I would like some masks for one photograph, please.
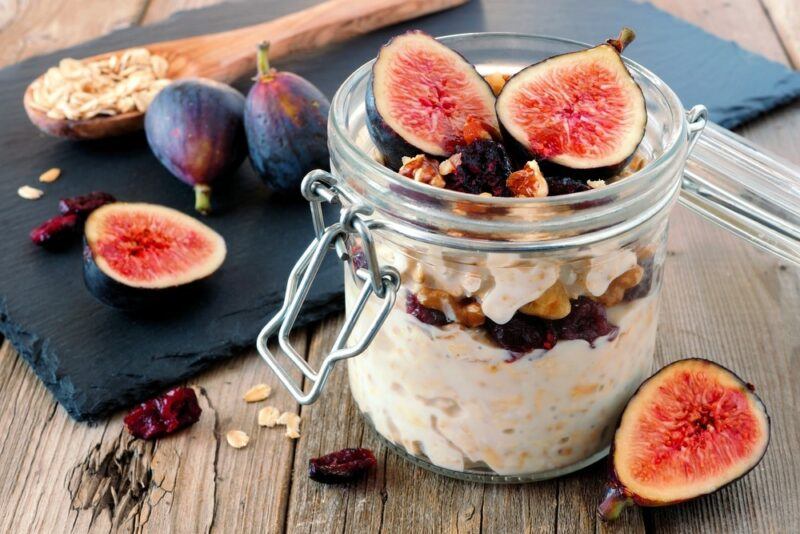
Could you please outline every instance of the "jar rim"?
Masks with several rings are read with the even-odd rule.
[[[356,139],[347,129],[347,119],[350,104],[349,97],[358,85],[368,80],[375,58],[357,68],[342,84],[333,97],[329,126],[329,141],[333,160],[335,151],[355,164],[360,176],[377,175],[395,191],[402,190],[413,196],[444,202],[462,204],[466,202],[480,209],[531,209],[566,208],[593,203],[609,206],[609,200],[619,197],[622,192],[645,189],[657,179],[687,144],[688,130],[684,108],[679,98],[665,82],[646,68],[623,56],[625,63],[640,84],[643,79],[647,85],[657,91],[668,109],[670,118],[669,135],[659,153],[639,170],[629,176],[598,189],[557,196],[536,198],[514,197],[487,197],[435,187],[406,178],[376,160],[358,145]],[[510,32],[472,32],[436,37],[442,42],[449,45],[478,40],[507,39],[572,46],[579,49],[593,46],[577,41],[558,37]],[[563,244],[559,238],[550,244],[540,238],[526,246],[519,242],[506,248],[548,248],[587,243],[621,233],[644,222],[643,217],[636,217],[637,221],[630,220],[614,226],[618,231],[610,233],[607,228],[593,239],[572,239]],[[649,218],[668,206],[677,191],[676,184],[664,183],[662,193],[654,200],[658,206],[648,206]],[[390,224],[393,228],[414,238],[424,240],[424,231],[398,227],[397,224]],[[472,242],[455,248],[476,248],[475,240],[465,239]],[[376,199],[371,195],[366,202],[371,203]],[[450,236],[464,241],[463,236]],[[679,175],[674,179],[679,183]]]

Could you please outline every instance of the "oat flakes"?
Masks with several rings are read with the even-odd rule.
[[[46,183],[51,183],[56,181],[60,177],[61,171],[59,168],[52,168],[42,173],[39,177],[39,182]]]
[[[169,62],[161,56],[151,54],[146,48],[134,48],[106,58],[85,62],[70,58],[63,58],[56,67],[52,67],[39,79],[32,84],[29,105],[53,119],[85,120],[101,115],[112,116],[133,111],[144,112],[157,93],[171,81],[167,77]]]
[[[273,427],[277,424],[280,417],[280,411],[276,407],[272,406],[267,406],[258,411],[258,423],[260,426]]]
[[[250,388],[243,396],[243,401],[250,403],[258,402],[264,400],[270,396],[271,392],[271,388],[269,385],[261,383],[263,384],[258,384]]]
[[[300,438],[300,426],[301,418],[297,414],[290,412],[283,412],[277,420],[277,424],[286,425],[286,431],[285,435],[290,438],[295,439]]]
[[[25,185],[18,188],[17,192],[20,197],[29,200],[36,200],[42,197],[44,193],[42,190],[29,186]]]
[[[232,447],[238,449],[245,447],[249,442],[249,436],[245,432],[238,430],[232,430],[227,432],[226,437],[227,443]]]

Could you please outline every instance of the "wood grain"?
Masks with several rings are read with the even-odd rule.
[[[762,0],[764,6],[773,24],[778,35],[783,43],[784,48],[792,64],[796,68],[800,68],[800,3],[796,1],[772,0]]]
[[[221,0],[149,0],[143,14],[141,21],[141,25],[148,25],[168,18],[177,12],[200,8],[219,4]],[[226,0],[230,2],[242,1],[240,0]]]
[[[73,45],[127,26],[137,24],[148,1],[146,0],[4,0],[0,4],[0,66],[11,64],[31,56]]]
[[[800,432],[796,415],[800,400],[800,270],[782,264],[678,207],[672,217],[657,355],[658,364],[693,355],[712,357],[756,384],[773,420],[772,442],[764,461],[748,476],[716,494],[675,507],[643,511],[630,510],[612,527],[596,522],[593,511],[602,485],[602,463],[558,480],[521,486],[491,486],[458,482],[433,475],[385,449],[376,434],[362,420],[349,394],[344,366],[336,370],[319,403],[302,408],[302,436],[296,443],[283,437],[280,430],[255,427],[256,405],[246,405],[238,397],[251,385],[265,380],[276,388],[267,402],[288,409],[295,407],[257,356],[251,352],[197,378],[205,414],[193,430],[153,445],[131,442],[122,431],[119,417],[94,427],[73,423],[6,342],[0,349],[0,424],[6,430],[0,438],[0,503],[0,532],[131,532],[136,531],[385,532],[799,532],[800,459],[795,454]],[[660,7],[774,60],[788,64],[800,57],[796,20],[797,4],[791,0],[694,1],[654,0]],[[373,447],[380,461],[377,471],[364,481],[344,489],[313,484],[305,475],[308,458],[343,446]],[[740,130],[747,137],[800,164],[800,104],[776,111]],[[317,365],[342,321],[334,317],[294,342],[307,347],[310,361]],[[144,20],[156,20],[174,9],[207,0],[152,1]],[[229,428],[245,429],[254,439],[246,449],[233,450],[223,440]],[[101,22],[80,20],[89,29],[73,26],[70,37],[52,36],[55,48],[66,39],[95,35]],[[50,7],[16,4],[12,13],[50,13],[71,2],[60,0]],[[31,48],[27,45],[15,56],[0,48],[0,61],[21,57]],[[19,18],[9,22],[5,11],[3,23],[21,35]],[[40,28],[44,17],[30,27]]]

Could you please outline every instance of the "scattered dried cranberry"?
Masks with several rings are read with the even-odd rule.
[[[571,301],[571,313],[564,318],[554,322],[557,333],[559,339],[569,340],[582,339],[587,341],[593,346],[594,341],[599,337],[617,332],[617,327],[608,321],[605,308],[602,304],[582,295],[576,300]]]
[[[406,311],[423,323],[435,326],[442,326],[448,324],[449,322],[446,315],[441,311],[423,306],[415,295],[409,292],[407,295],[406,304]]]
[[[512,353],[512,361],[535,349],[552,349],[557,341],[556,332],[551,321],[520,313],[516,313],[506,324],[497,324],[487,318],[485,325],[488,334],[496,343]]]
[[[655,282],[654,275],[655,271],[654,256],[652,255],[643,259],[639,262],[644,271],[642,278],[639,284],[627,290],[623,298],[626,301],[630,301],[645,297],[650,293],[651,289]]]
[[[117,201],[114,196],[104,192],[93,192],[86,195],[61,199],[59,203],[59,211],[63,214],[75,214],[83,218],[87,217],[93,211],[103,205]]]
[[[318,482],[329,484],[335,484],[353,481],[361,477],[377,464],[376,458],[370,450],[363,448],[348,448],[316,458],[309,459],[309,477]]]
[[[74,214],[66,214],[51,218],[32,230],[29,234],[31,240],[35,244],[51,250],[60,250],[72,244],[76,239],[80,232],[80,221],[78,216]]]
[[[586,183],[569,177],[545,177],[548,185],[548,196],[554,196],[570,194],[578,192],[587,191],[591,189]]]
[[[124,422],[129,432],[135,437],[145,439],[155,439],[175,432],[197,422],[202,412],[193,389],[186,387],[178,387],[160,396],[147,401],[135,408],[124,418]]]
[[[456,168],[456,172],[445,176],[446,183],[445,187],[452,190],[474,194],[486,192],[490,193],[494,196],[511,196],[506,187],[506,179],[513,170],[512,165],[504,147],[500,144],[489,139],[480,139],[457,149],[461,154],[461,164]]]

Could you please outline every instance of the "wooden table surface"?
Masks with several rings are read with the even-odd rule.
[[[491,532],[585,532],[589,531],[652,532],[800,532],[800,420],[800,271],[752,248],[680,207],[673,214],[657,353],[659,365],[689,355],[706,356],[727,365],[756,385],[773,418],[771,446],[762,463],[744,479],[709,497],[670,508],[628,511],[613,527],[596,522],[595,511],[603,483],[604,463],[557,480],[520,486],[496,486],[459,482],[433,475],[388,452],[361,419],[350,398],[343,370],[338,368],[322,399],[313,406],[298,408],[252,350],[191,381],[201,388],[202,419],[191,430],[155,444],[131,440],[123,429],[121,414],[96,427],[76,423],[60,408],[6,341],[0,351],[0,532],[144,531],[149,532]],[[45,2],[0,1],[0,65],[92,38],[127,25],[153,23],[177,10],[212,4],[219,0],[49,0]],[[658,6],[775,61],[800,68],[800,3],[796,0],[655,0]],[[305,474],[308,458],[347,446],[365,446],[377,451],[379,469],[364,481],[351,487],[329,487],[310,482]],[[800,164],[800,103],[794,103],[741,129],[740,134]],[[242,403],[241,393],[260,381],[275,386],[271,404],[303,415],[302,438],[289,441],[280,430],[259,428],[256,423],[257,406]],[[299,334],[295,346],[305,346],[308,359],[317,364],[342,320],[336,317]],[[223,438],[229,429],[242,429],[253,437],[250,446],[236,451]]]

